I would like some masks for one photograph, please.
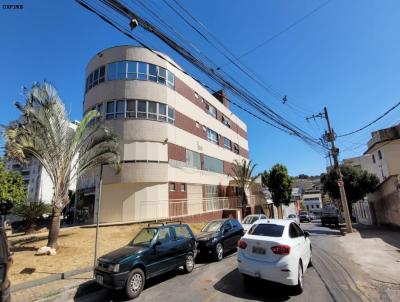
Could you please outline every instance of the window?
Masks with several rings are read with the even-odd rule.
[[[126,115],[127,118],[136,118],[136,100],[127,100]]]
[[[164,227],[159,230],[158,241],[159,241],[163,244],[165,244],[171,241],[171,237],[170,228],[168,227]]]
[[[233,151],[237,154],[239,154],[239,145],[238,144],[234,144],[233,147]]]
[[[295,228],[293,223],[291,223],[289,227],[289,236],[290,238],[294,238],[298,237],[298,234],[296,229]]]
[[[224,148],[231,150],[232,148],[232,144],[230,140],[228,138],[224,137]]]
[[[206,107],[207,113],[215,118],[217,118],[217,112],[216,108],[212,106],[212,105],[207,102],[206,103]]]
[[[222,115],[222,123],[228,127],[230,128],[231,127],[230,122],[230,121],[226,116]]]
[[[217,133],[214,131],[208,128],[207,129],[207,135],[208,141],[212,142],[213,143],[218,145],[219,143],[218,137],[218,133]]]
[[[183,226],[175,226],[173,227],[175,231],[176,237],[177,240],[182,239],[191,239],[192,237],[191,233],[190,232],[187,227]]]
[[[137,62],[132,61],[128,61],[127,72],[127,78],[130,79],[137,79],[138,77],[137,66]]]
[[[186,184],[180,184],[180,191],[182,192],[186,192]]]
[[[205,198],[219,197],[218,196],[218,187],[215,185],[204,185]]]
[[[157,82],[157,74],[158,74],[157,70],[157,66],[152,64],[149,64],[149,80],[155,82]]]
[[[137,117],[140,118],[147,118],[147,102],[145,101],[139,100],[137,104]]]
[[[320,208],[320,206],[318,205],[316,205],[316,208]]]
[[[157,120],[157,103],[155,102],[149,101],[148,104],[148,118],[150,119]]]
[[[148,64],[142,62],[138,62],[138,78],[142,80],[147,80],[148,78]]]
[[[372,156],[372,160],[375,165],[376,162],[374,154]]]
[[[312,210],[314,207],[314,205],[311,205]]]
[[[156,65],[143,62],[129,61],[121,61],[119,62],[115,62],[108,64],[108,80],[127,79],[133,80],[137,79],[142,80],[148,80],[162,84],[174,89],[174,74],[162,67]],[[98,82],[103,82],[104,80],[105,67],[103,66],[96,75]],[[88,77],[86,84],[86,87],[92,87],[88,86],[94,81]]]
[[[125,117],[125,100],[119,100],[117,101],[116,102],[116,111],[115,118],[120,119]]]
[[[233,227],[236,228],[240,228],[242,227],[240,223],[235,219],[231,219],[230,221]]]
[[[296,223],[292,223],[292,224],[296,231],[297,235],[297,237],[302,237],[304,236],[304,232],[302,230]]]
[[[206,155],[204,155],[204,170],[223,174],[223,161]]]
[[[175,192],[175,183],[170,183],[169,186],[169,191],[173,192],[174,190]]]
[[[158,103],[159,106],[158,111],[159,109],[158,114],[159,112],[158,120],[165,121],[167,121],[167,106],[166,104]]]
[[[171,72],[167,70],[167,86],[168,86],[172,88],[174,87],[174,76]]]
[[[175,117],[175,112],[174,108],[168,106],[168,122],[172,124],[174,123]]]
[[[268,224],[254,224],[250,229],[247,234],[254,235],[270,237],[281,237],[283,233],[284,229],[284,225]]]
[[[85,86],[86,91],[87,91],[100,83],[104,82],[105,74],[105,66],[103,65],[96,69],[88,75],[87,79],[86,80],[86,88]]]
[[[115,101],[109,101],[111,102],[107,102],[106,115],[106,119],[114,119],[115,117]]]
[[[381,150],[378,150],[378,156],[379,160],[382,160],[382,155]]]
[[[201,170],[200,154],[197,152],[190,150],[186,149],[186,162],[187,166],[193,168]]]

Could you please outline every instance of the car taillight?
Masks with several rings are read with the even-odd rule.
[[[291,250],[290,246],[286,245],[279,245],[277,246],[271,247],[272,252],[275,254],[284,255],[288,255],[290,252],[290,248]]]
[[[246,249],[247,245],[247,243],[243,240],[239,240],[237,244],[237,247],[242,249]]]

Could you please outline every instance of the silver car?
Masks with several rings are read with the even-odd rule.
[[[267,216],[263,214],[252,214],[254,215],[249,215],[245,217],[241,223],[244,230],[246,232],[248,231],[254,222],[260,219],[267,219]]]

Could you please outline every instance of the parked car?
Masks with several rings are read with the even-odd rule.
[[[190,273],[194,267],[196,252],[196,242],[192,231],[187,224],[178,223],[164,224],[151,224],[147,227],[142,229],[129,244],[99,258],[95,270],[95,275],[97,283],[105,287],[112,289],[124,289],[128,298],[132,299],[139,296],[147,279],[178,268],[182,266],[186,273]]]
[[[289,214],[288,217],[288,219],[296,222],[299,222],[298,216],[295,214]]]
[[[267,217],[263,214],[253,214],[245,217],[241,223],[242,226],[245,232],[247,232],[250,228],[254,222],[260,219],[267,219]]]
[[[311,222],[312,220],[312,219],[308,212],[302,211],[304,212],[300,212],[300,217],[299,215],[300,221],[301,222]]]
[[[239,273],[242,273],[246,283],[254,277],[276,282],[287,285],[294,286],[298,293],[303,292],[303,275],[308,267],[311,263],[311,245],[308,232],[304,232],[297,223],[289,220],[275,219],[257,220],[251,228],[242,238],[238,243],[238,252],[237,256]]]
[[[11,254],[9,249],[6,235],[4,229],[0,228],[0,302],[8,302],[11,300],[10,289],[10,282],[8,278],[8,272],[12,262]]]
[[[235,219],[229,219],[223,219],[211,221],[205,225],[201,231],[196,237],[198,245],[198,249],[201,255],[206,257],[211,256],[216,260],[219,261],[223,259],[224,253],[236,249],[237,241],[244,235],[244,230],[241,224]]]
[[[332,226],[332,225],[338,228],[341,221],[341,216],[338,209],[334,205],[330,204],[327,205],[322,208],[321,219],[321,225],[324,226]]]

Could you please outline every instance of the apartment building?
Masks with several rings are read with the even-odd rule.
[[[233,160],[247,160],[249,156],[246,124],[230,111],[227,97],[222,91],[212,94],[189,75],[171,59],[164,54],[133,46],[118,46],[101,51],[90,60],[86,70],[86,81],[84,103],[84,112],[94,109],[98,110],[106,124],[119,136],[122,165],[121,173],[117,174],[109,167],[104,167],[102,175],[100,222],[130,221],[176,216],[176,210],[185,215],[197,214],[208,210],[209,200],[228,197],[235,194],[235,189],[232,185],[231,168]],[[96,208],[99,192],[99,171],[95,171],[78,185],[80,190],[93,195]],[[180,200],[186,202],[179,205]]]
[[[322,195],[320,190],[312,189],[303,192],[301,202],[305,207],[308,212],[313,214],[317,217],[321,217],[322,207]]]

